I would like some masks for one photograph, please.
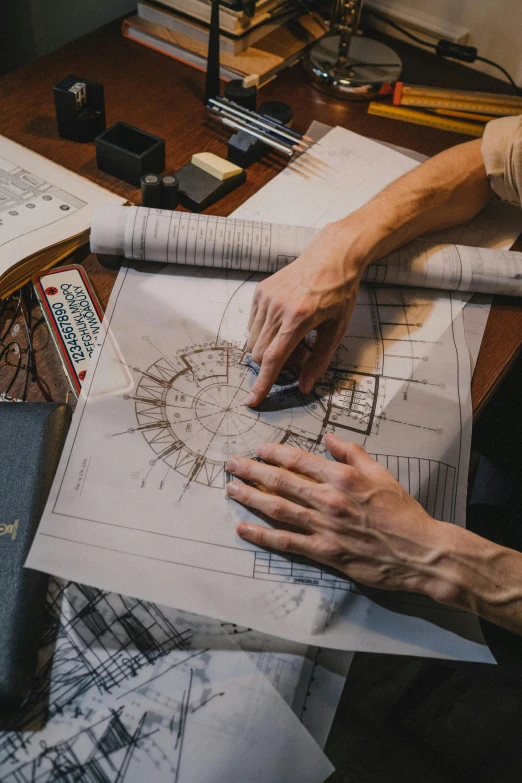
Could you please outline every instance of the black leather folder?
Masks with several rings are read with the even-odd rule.
[[[70,408],[63,404],[39,403],[7,403],[0,403],[0,715],[5,716],[22,704],[29,694],[36,665],[48,578],[45,574],[22,567],[37,529],[52,483],[71,418]]]

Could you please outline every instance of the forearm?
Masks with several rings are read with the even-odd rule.
[[[480,140],[476,140],[449,149],[435,156],[392,183],[361,208],[337,223],[330,224],[331,230],[346,240],[346,259],[347,271],[355,264],[363,267],[413,239],[424,234],[462,223],[472,218],[488,203],[492,194],[482,158]]]
[[[426,580],[423,592],[441,603],[476,614],[517,634],[522,636],[522,553],[500,546],[457,526],[442,523],[438,529],[439,544],[436,548],[438,553],[434,569]]]

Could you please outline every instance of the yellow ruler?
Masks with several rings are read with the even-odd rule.
[[[376,102],[370,102],[368,108],[368,113],[388,118],[412,123],[477,137],[482,137],[484,130],[484,125],[440,116],[397,106]]]
[[[457,110],[500,116],[517,115],[522,113],[522,97],[520,96],[440,88],[427,87],[412,85],[406,85],[401,82],[397,82],[394,89],[393,102],[394,106],[411,106],[428,109],[436,109]]]
[[[428,98],[446,99],[464,101],[473,101],[491,104],[513,105],[518,107],[522,110],[522,96],[474,91],[412,85],[408,85],[401,82],[396,82],[394,100],[400,100],[401,96],[414,96]]]
[[[510,105],[512,104],[488,103],[482,101],[460,100],[431,97],[403,95],[400,102],[400,106],[407,106],[431,109],[461,110],[471,112],[488,114],[498,116],[503,116],[518,115],[522,113],[522,106]]]

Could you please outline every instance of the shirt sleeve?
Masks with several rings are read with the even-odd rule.
[[[486,123],[482,144],[482,154],[488,178],[495,193],[504,201],[514,204],[521,205],[522,197],[522,116],[512,116],[500,118]]]

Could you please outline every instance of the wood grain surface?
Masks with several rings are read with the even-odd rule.
[[[192,153],[208,150],[226,158],[226,143],[230,133],[209,117],[202,103],[204,74],[123,38],[120,32],[121,22],[111,24],[17,70],[0,78],[0,133],[138,204],[140,198],[138,189],[97,170],[94,143],[80,144],[61,139],[56,132],[52,87],[68,73],[101,82],[105,89],[107,125],[123,120],[166,140],[166,171],[174,171],[190,160]],[[368,115],[365,103],[337,101],[315,90],[305,81],[300,64],[282,73],[260,91],[260,100],[284,100],[293,107],[295,128],[303,132],[314,119],[333,125],[340,125],[366,136],[411,148],[429,155],[469,139],[460,135]],[[497,298],[492,309],[472,383],[472,394],[475,416],[482,410],[512,363],[522,343],[522,309],[518,300]],[[395,40],[390,43],[403,58],[405,82],[470,89],[509,91],[503,83]],[[40,323],[34,334],[34,348],[39,384],[31,380],[27,399],[40,400],[47,396],[57,401],[66,399],[68,385],[44,324]],[[282,157],[275,153],[247,169],[247,183],[206,211],[215,214],[228,215],[280,171],[284,164]],[[118,270],[102,267],[96,257],[80,250],[76,260],[82,260],[103,305],[107,303]],[[5,374],[0,373],[0,392],[5,389]],[[39,313],[36,307],[32,313],[39,324]]]

